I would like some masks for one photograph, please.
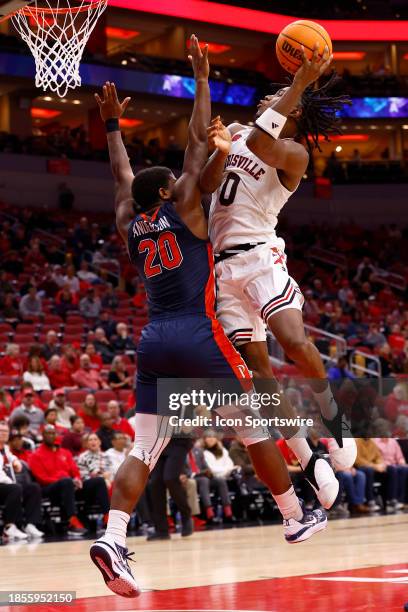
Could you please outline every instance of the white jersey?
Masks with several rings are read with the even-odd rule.
[[[280,181],[276,169],[269,166],[249,150],[246,144],[246,140],[253,128],[245,127],[233,136],[231,149],[225,164],[223,181],[219,189],[213,194],[209,219],[209,235],[215,253],[219,253],[223,250],[242,244],[253,242],[261,242],[274,243],[284,248],[284,241],[277,238],[275,229],[278,221],[278,214],[293,193],[284,187]]]

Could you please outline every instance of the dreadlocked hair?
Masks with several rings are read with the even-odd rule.
[[[329,94],[342,81],[336,72],[333,72],[325,84],[316,90],[313,85],[309,86],[304,92],[301,99],[302,113],[296,120],[299,135],[305,139],[310,153],[316,148],[321,152],[319,141],[319,136],[323,136],[326,142],[330,140],[329,134],[341,134],[339,111],[346,105],[351,105],[352,101],[348,95],[342,95],[334,96]]]

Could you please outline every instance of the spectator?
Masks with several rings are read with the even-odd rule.
[[[71,379],[71,384],[73,384],[72,378],[72,374],[79,368],[79,362],[78,353],[75,347],[71,343],[63,346],[63,354],[60,366],[63,371],[70,375]],[[67,386],[65,385],[57,385],[60,386]]]
[[[55,300],[55,309],[57,314],[64,319],[66,318],[67,314],[71,312],[76,310],[78,305],[78,298],[77,294],[72,292],[69,285],[65,284],[62,288],[57,294]]]
[[[46,375],[40,358],[35,356],[31,356],[28,362],[27,370],[23,373],[23,378],[25,382],[31,382],[35,391],[51,390],[50,382],[48,376]]]
[[[38,285],[38,294],[41,299],[46,298],[55,298],[55,297],[59,290],[59,286],[55,281],[52,275],[52,270],[47,266],[44,270],[44,275],[41,279]],[[47,255],[48,264],[49,263],[48,254]]]
[[[105,332],[102,327],[95,328],[95,339],[93,343],[97,352],[101,355],[104,364],[109,364],[112,362],[114,355],[114,351],[109,341],[106,336]]]
[[[42,429],[48,425],[53,425],[56,431],[57,436],[55,441],[57,445],[61,444],[62,435],[66,432],[66,428],[57,425],[57,420],[58,416],[56,408],[50,407],[52,408],[47,408],[44,414],[44,423]]]
[[[7,420],[10,416],[13,399],[6,389],[0,387],[0,421]]]
[[[132,377],[130,377],[125,367],[122,357],[118,355],[113,359],[111,369],[108,376],[108,384],[112,390],[126,389],[130,389],[132,386]]]
[[[117,309],[119,305],[119,300],[115,292],[113,285],[109,282],[106,287],[106,291],[102,297],[101,303],[103,309],[112,311]],[[110,336],[105,329],[108,337]]]
[[[73,265],[69,265],[66,270],[66,274],[64,277],[64,284],[69,287],[69,289],[72,294],[78,294],[80,290],[80,285],[79,280],[76,275],[75,268]]]
[[[348,368],[348,363],[346,357],[343,356],[338,358],[337,365],[329,368],[328,373],[328,377],[330,381],[339,380],[346,378],[350,379],[354,379],[355,377]]]
[[[61,508],[61,513],[69,522],[68,534],[76,536],[82,536],[86,534],[86,530],[76,515],[75,498],[75,491],[83,488],[78,468],[69,450],[57,447],[55,443],[56,433],[55,429],[52,425],[48,425],[44,428],[43,437],[43,442],[35,452],[30,456],[29,466],[34,476],[42,487],[43,496],[50,498],[52,502]]]
[[[23,449],[30,452],[35,449],[35,444],[33,436],[31,436],[30,431],[30,421],[25,415],[21,415],[14,418],[9,422],[11,429],[21,435],[23,440]]]
[[[48,374],[50,385],[52,389],[67,387],[74,387],[74,383],[70,371],[63,364],[63,360],[57,355],[53,355],[50,360],[48,364]]]
[[[232,441],[229,451],[229,454],[235,466],[241,467],[242,483],[248,493],[258,489],[264,490],[266,487],[258,478],[254,469],[246,447],[239,438]]]
[[[56,425],[63,428],[68,429],[71,427],[71,417],[75,415],[74,409],[66,403],[66,396],[64,388],[60,388],[55,390],[53,394],[53,398],[50,402],[48,408],[56,410],[57,416]]]
[[[204,448],[204,459],[213,477],[220,479],[227,479],[231,474],[234,468],[234,465],[226,449],[213,432],[208,432],[203,436]],[[224,518],[228,519],[232,519],[232,511],[230,503],[223,505]]]
[[[129,334],[128,330],[128,326],[123,322],[117,324],[116,329],[116,335],[112,341],[112,345],[115,351],[119,353],[130,353],[134,354],[137,350],[137,346],[133,339]]]
[[[25,461],[28,465],[29,458],[33,450],[26,445],[23,436],[18,429],[11,429],[10,431],[8,444],[10,450],[13,455],[17,457],[21,461]]]
[[[385,415],[390,421],[395,422],[399,415],[403,415],[408,417],[408,395],[407,390],[405,385],[401,384],[397,384],[387,398],[385,406]]]
[[[49,330],[46,335],[46,341],[42,348],[44,357],[48,363],[51,357],[55,355],[59,355],[60,349],[59,341],[58,336],[55,330]]]
[[[227,482],[224,478],[218,478],[214,477],[205,460],[203,450],[196,444],[188,455],[188,460],[191,470],[191,474],[197,482],[197,486],[199,494],[204,510],[206,518],[208,524],[213,524],[215,515],[211,499],[211,490],[215,490],[219,497],[224,508],[231,505]]]
[[[134,439],[134,431],[129,422],[126,418],[122,418],[120,414],[120,407],[118,401],[112,400],[108,402],[107,411],[113,419],[113,429],[121,432],[127,436],[132,440]]]
[[[112,447],[105,451],[105,455],[109,460],[111,468],[112,477],[114,478],[120,466],[125,460],[127,455],[125,449],[127,444],[127,440],[125,435],[120,431],[115,431],[112,437]]]
[[[44,410],[46,406],[45,406],[40,397],[39,394],[34,391],[33,386],[31,382],[23,382],[21,385],[20,390],[15,392],[13,400],[13,409],[20,405],[24,397],[25,391],[30,390],[33,394],[33,405],[34,405],[42,410]]]
[[[378,348],[387,342],[385,335],[380,331],[378,325],[374,324],[371,324],[365,340],[366,345],[373,349]]]
[[[371,262],[369,257],[364,257],[361,263],[357,267],[357,272],[354,281],[358,283],[362,283],[370,280],[371,275],[375,272],[375,267]]]
[[[35,526],[41,522],[41,491],[35,483],[28,482],[23,485],[17,482],[17,475],[23,471],[23,464],[17,457],[12,454],[7,446],[9,435],[9,427],[3,420],[0,424],[0,503],[4,505],[3,514],[4,529],[3,536],[9,540],[25,540],[31,537],[42,537],[43,533]],[[26,527],[22,532],[23,516],[23,507],[26,521]]]
[[[101,411],[100,411],[94,394],[90,393],[86,395],[82,408],[78,411],[78,415],[83,419],[85,426],[88,430],[95,431],[101,426]]]
[[[16,306],[16,301],[14,297],[13,293],[7,293],[5,296],[2,304],[0,316],[2,321],[9,323],[13,325],[19,321],[19,312]]]
[[[79,469],[83,484],[81,495],[84,498],[87,505],[94,505],[96,503],[100,508],[104,516],[105,523],[106,523],[110,505],[108,489],[111,487],[113,479],[109,460],[101,450],[101,442],[98,436],[94,433],[89,433],[85,438],[86,450],[77,457],[76,461]]]
[[[101,313],[100,318],[97,324],[97,327],[101,327],[105,332],[106,337],[109,338],[113,335],[116,329],[116,325],[114,321],[110,318],[110,316],[108,312],[105,311]]]
[[[74,457],[78,456],[83,450],[83,439],[85,431],[85,424],[82,418],[75,414],[70,418],[71,426],[69,431],[65,432],[62,438],[61,444],[62,448],[64,448],[70,451]]]
[[[80,269],[77,273],[78,278],[83,282],[87,283],[92,284],[96,283],[101,281],[100,280],[96,273],[90,271],[89,268],[89,264],[86,260],[82,260],[80,267]]]
[[[73,381],[81,388],[86,388],[94,390],[103,389],[109,388],[109,385],[104,381],[99,372],[91,368],[91,360],[87,354],[82,354],[80,358],[80,367],[72,376]]]
[[[37,438],[39,435],[41,427],[44,421],[44,414],[42,410],[33,405],[34,395],[33,391],[29,388],[24,391],[23,395],[22,404],[14,409],[10,417],[11,424],[16,417],[25,416],[29,419],[30,424],[29,429],[30,434]]]
[[[352,467],[352,468],[347,469],[335,472],[340,484],[340,490],[345,492],[346,497],[350,504],[350,509],[353,514],[364,514],[370,512],[369,506],[364,504],[366,491],[366,476],[363,470]]]
[[[96,432],[101,441],[101,447],[103,451],[107,451],[109,449],[113,447],[112,442],[115,431],[113,424],[113,419],[109,413],[101,413],[101,421],[99,429]]]
[[[28,291],[27,295],[21,298],[19,305],[20,314],[23,320],[28,321],[36,319],[41,316],[42,312],[42,304],[41,300],[38,296],[36,287],[31,286]]]
[[[387,467],[384,461],[380,450],[373,440],[369,438],[356,438],[357,450],[357,456],[355,464],[358,468],[364,472],[366,476],[366,494],[367,504],[370,509],[375,505],[374,496],[374,477],[380,478],[386,486],[386,508],[387,512],[395,512],[395,502],[391,502],[389,495],[395,488],[395,474],[391,473],[387,475]],[[387,482],[391,476],[394,482]]]
[[[401,510],[408,501],[408,491],[407,487],[408,479],[408,466],[405,460],[400,446],[396,440],[390,437],[390,431],[384,431],[388,436],[374,439],[375,443],[380,450],[384,462],[387,467],[387,473],[394,475],[388,481],[388,491],[387,496],[390,501],[390,505],[394,506],[395,510]],[[385,426],[388,428],[388,423],[384,421]]]
[[[5,357],[0,360],[0,370],[1,374],[12,377],[22,376],[23,372],[23,361],[20,355],[20,347],[16,344],[11,343],[6,345]]]
[[[98,352],[97,354],[94,344],[90,343],[88,343],[85,349],[85,353],[90,357],[91,363],[91,367],[96,370],[98,371],[102,370],[103,366],[103,361],[101,356]]]
[[[100,298],[95,296],[95,291],[93,288],[89,288],[85,297],[80,301],[79,306],[79,311],[83,317],[89,320],[95,320],[95,321],[99,318],[102,308],[101,302]]]

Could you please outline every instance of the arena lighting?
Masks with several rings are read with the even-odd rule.
[[[52,119],[62,114],[62,112],[57,110],[48,109],[36,107],[32,107],[31,110],[31,117],[37,119]]]
[[[200,48],[204,48],[206,44],[207,46],[208,44],[208,49],[209,53],[214,54],[221,54],[231,49],[231,46],[229,45],[200,41]],[[190,48],[191,42],[189,38],[187,41],[187,48]]]
[[[366,56],[366,52],[361,51],[336,51],[338,52],[333,52],[333,56],[334,60],[353,61],[357,61],[362,60]]]
[[[243,29],[275,34],[279,34],[284,27],[294,21],[296,17],[255,10],[201,0],[154,0],[110,0],[110,5],[131,10],[163,15]],[[354,41],[408,41],[408,21],[322,20],[318,22],[327,30],[333,40]]]
[[[136,127],[143,124],[144,123],[142,120],[129,118],[121,118],[120,121],[120,127],[124,129],[127,129]]]
[[[121,28],[109,26],[108,25],[105,29],[106,36],[109,38],[127,40],[134,38],[140,35],[140,32],[135,30]]]
[[[336,142],[340,141],[341,142],[356,141],[363,142],[368,141],[370,136],[367,134],[343,134],[337,135],[330,136],[330,142]],[[320,135],[318,139],[320,143],[321,142],[326,142],[324,136]]]

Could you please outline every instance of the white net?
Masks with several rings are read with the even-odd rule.
[[[61,97],[65,97],[69,89],[74,89],[81,85],[80,64],[86,44],[99,18],[107,6],[109,0],[43,0],[37,1],[14,14],[11,18],[13,24],[29,47],[34,57],[36,66],[36,77],[35,82],[37,87],[55,92]]]

